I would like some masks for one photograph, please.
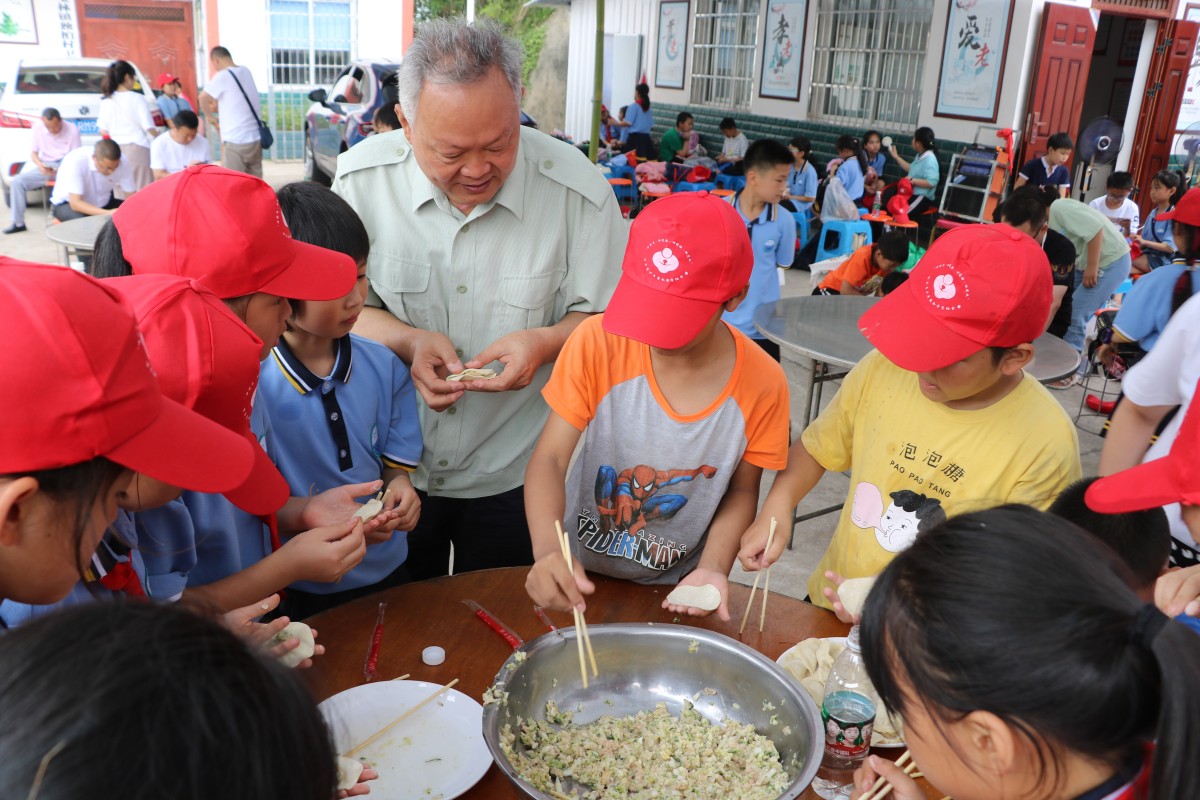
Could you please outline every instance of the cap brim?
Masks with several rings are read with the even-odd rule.
[[[927,304],[917,299],[914,289],[910,288],[916,281],[909,280],[876,303],[859,318],[858,327],[871,344],[893,363],[905,370],[916,372],[930,372],[953,364],[981,350],[983,345],[953,332],[927,312]]]
[[[677,296],[653,290],[634,281],[623,279],[618,284],[602,317],[602,327],[607,332],[635,340],[660,349],[671,350],[680,348],[690,343],[723,304]]]
[[[1085,495],[1086,505],[1096,512],[1110,514],[1131,512],[1155,508],[1186,500],[1187,491],[1179,485],[1176,471],[1171,468],[1169,455],[1130,468],[1095,481],[1088,489]]]
[[[357,265],[352,258],[342,253],[291,239],[292,256],[290,264],[258,291],[291,299],[317,301],[338,299],[351,292],[357,276]]]
[[[258,516],[275,513],[286,503],[291,493],[286,481],[251,431],[247,431],[245,436],[254,450],[253,466],[247,478],[240,486],[224,492],[225,497],[239,508],[253,515]]]
[[[217,493],[232,489],[245,481],[253,465],[254,455],[249,443],[241,436],[164,396],[159,415],[137,434],[104,455],[111,460],[128,468],[171,485],[198,492]]]

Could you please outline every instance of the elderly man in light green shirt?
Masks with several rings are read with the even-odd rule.
[[[533,563],[522,494],[525,468],[548,413],[540,393],[565,339],[588,314],[603,311],[618,279],[628,231],[611,188],[597,170],[576,148],[520,125],[521,65],[520,47],[491,23],[436,20],[424,24],[400,67],[398,112],[403,130],[372,137],[340,156],[334,187],[360,214],[372,239],[368,268],[371,296],[354,331],[387,344],[407,365],[424,403],[421,410],[425,451],[414,479],[423,499],[421,521],[410,535],[409,571],[416,580],[446,573],[452,541],[457,571]],[[492,368],[500,374],[489,380],[446,381],[446,376],[467,368]]]

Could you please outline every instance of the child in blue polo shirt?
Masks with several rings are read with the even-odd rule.
[[[318,493],[337,486],[383,479],[385,490],[385,510],[396,509],[399,515],[367,536],[368,548],[362,562],[336,583],[304,582],[293,584],[281,606],[290,617],[303,618],[368,593],[406,582],[407,532],[417,523],[421,504],[408,475],[420,461],[422,445],[415,393],[407,367],[386,346],[350,333],[364,304],[367,288],[366,263],[370,247],[369,234],[352,208],[340,196],[315,183],[287,184],[276,195],[295,239],[350,255],[358,264],[358,279],[351,291],[340,300],[295,302],[287,328],[260,370],[259,396],[275,426],[266,447],[296,496]]]
[[[781,295],[777,268],[788,268],[793,264],[796,246],[796,220],[780,204],[788,185],[788,177],[795,160],[789,148],[774,140],[756,140],[747,150],[743,162],[746,186],[729,200],[737,210],[750,235],[754,258],[747,297],[739,307],[724,314],[725,320],[753,340],[776,360],[780,360],[779,346],[763,337],[754,326],[753,315],[759,306],[779,300]]]
[[[1068,197],[1071,181],[1069,172],[1065,165],[1069,159],[1074,147],[1072,139],[1068,133],[1060,132],[1051,136],[1047,143],[1047,151],[1043,157],[1028,161],[1022,167],[1018,175],[1014,188],[1019,188],[1027,183],[1039,188],[1050,187],[1056,188],[1062,198]]]

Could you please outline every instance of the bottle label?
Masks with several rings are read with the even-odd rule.
[[[844,720],[832,715],[823,705],[821,711],[822,721],[825,731],[825,743],[827,751],[848,759],[857,759],[865,756],[869,749],[873,729],[874,715],[865,720]]]

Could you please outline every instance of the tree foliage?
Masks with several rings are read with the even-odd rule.
[[[501,24],[506,31],[521,43],[525,53],[523,80],[527,82],[530,74],[537,63],[544,42],[546,21],[553,11],[549,9],[525,9],[523,0],[476,0],[476,17],[489,17]],[[464,16],[466,11],[466,0],[417,0],[414,10],[416,25],[431,19]]]

